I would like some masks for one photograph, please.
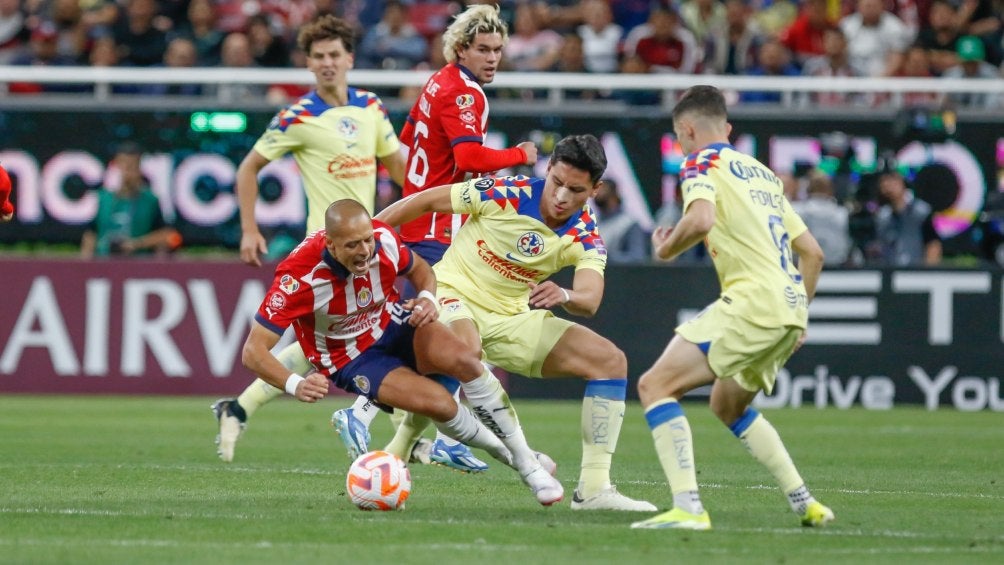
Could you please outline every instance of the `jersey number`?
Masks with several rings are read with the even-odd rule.
[[[423,121],[417,121],[414,128],[415,140],[409,156],[409,162],[408,179],[416,188],[420,189],[425,188],[425,183],[429,172],[428,159],[426,152],[422,147],[421,138],[428,138],[429,132],[429,126]]]
[[[789,235],[780,216],[769,215],[768,226],[774,242],[778,249],[781,269],[796,283],[802,282],[802,276],[795,265],[794,259],[789,239]]]

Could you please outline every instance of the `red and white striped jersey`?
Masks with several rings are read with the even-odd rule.
[[[331,255],[325,246],[324,229],[311,233],[277,267],[274,280],[255,317],[256,321],[277,334],[281,334],[292,324],[306,357],[322,374],[330,375],[358,356],[380,339],[396,311],[393,307],[400,295],[394,286],[395,278],[409,271],[413,263],[413,253],[403,244],[394,230],[384,223],[373,220],[376,250],[368,272],[360,276],[353,275]]]

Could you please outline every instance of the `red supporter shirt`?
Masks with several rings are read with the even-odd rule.
[[[403,196],[407,196],[432,187],[451,184],[464,180],[467,173],[458,169],[452,147],[465,142],[483,143],[489,114],[488,101],[480,85],[467,69],[457,64],[448,64],[430,78],[408,116],[401,134],[401,142],[409,148]],[[401,239],[410,243],[435,240],[448,245],[462,222],[461,216],[453,214],[429,214],[402,225],[400,229]]]
[[[392,306],[400,297],[393,284],[397,276],[406,273],[412,266],[412,252],[404,246],[393,229],[381,222],[373,220],[376,254],[368,272],[362,276],[353,275],[326,250],[324,230],[319,230],[307,236],[276,269],[274,280],[255,317],[256,321],[279,335],[291,324],[307,358],[322,374],[329,376],[365,351],[380,339],[391,320]]]

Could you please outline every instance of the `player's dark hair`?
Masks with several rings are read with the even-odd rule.
[[[551,164],[563,162],[576,168],[587,171],[590,175],[591,180],[594,184],[601,178],[607,166],[607,160],[604,149],[597,138],[589,134],[568,136],[562,139],[556,144],[551,157]]]
[[[316,18],[300,29],[297,39],[297,44],[302,51],[309,56],[311,47],[314,42],[332,39],[341,39],[343,46],[348,53],[353,53],[356,33],[353,27],[345,21],[329,13]]]
[[[681,115],[691,113],[708,118],[727,119],[727,112],[725,100],[720,90],[713,86],[707,85],[697,85],[688,89],[677,103],[672,112],[672,118],[675,122]]]

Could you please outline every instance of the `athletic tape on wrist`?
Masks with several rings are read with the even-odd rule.
[[[298,384],[306,379],[298,374],[294,373],[287,378],[285,385],[285,390],[289,395],[295,396]]]

